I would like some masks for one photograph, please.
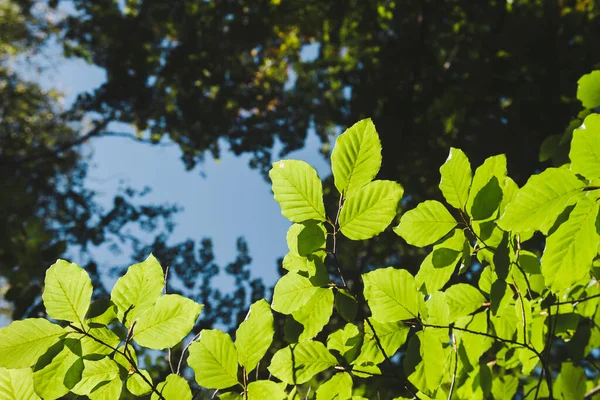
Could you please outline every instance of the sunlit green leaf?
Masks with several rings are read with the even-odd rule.
[[[352,195],[352,193],[373,180],[380,168],[382,159],[381,154],[381,144],[373,122],[369,119],[363,119],[349,128],[337,138],[331,157],[332,169],[334,179],[334,183],[339,192],[346,197]]]
[[[546,235],[559,215],[567,206],[575,201],[584,185],[571,171],[563,168],[549,168],[539,174],[532,176],[520,190],[514,200],[506,207],[506,211],[498,221],[498,226],[507,231],[512,231],[516,233],[534,231],[539,230]]]
[[[310,165],[305,162],[296,160],[282,160],[272,164],[272,169],[268,172],[272,182],[272,188],[275,200],[280,204],[282,215],[293,222],[303,222],[312,219],[321,221],[325,220],[325,213],[322,190],[322,185],[316,171]]]
[[[178,375],[172,373],[167,376],[164,382],[159,383],[157,386],[157,391],[161,393],[165,400],[192,400],[192,393],[188,383],[184,378]],[[159,396],[154,392],[153,392],[150,400],[158,400]]]
[[[407,271],[389,267],[387,268],[379,269],[362,275],[364,283],[364,295],[372,312],[373,318],[380,322],[394,322],[409,319],[418,318],[420,311],[424,305],[424,301],[417,289],[414,277]]]
[[[466,239],[463,230],[459,229],[455,229],[452,236],[434,247],[432,252],[423,260],[415,279],[418,288],[425,284],[425,291],[429,294],[441,289],[450,279],[458,262],[462,258],[464,244]]]
[[[583,107],[588,108],[595,108],[600,106],[600,69],[584,75],[578,80],[577,97],[582,103]]]
[[[371,318],[369,319],[370,325],[366,320],[364,323],[364,331],[363,342],[358,357],[351,363],[359,370],[364,370],[366,366],[379,364],[385,360],[385,356],[392,357],[396,352],[405,342],[410,328],[406,325],[400,322],[396,322],[380,323]]]
[[[86,314],[90,304],[93,289],[91,280],[87,272],[77,265],[63,260],[59,260],[46,271],[45,286],[42,296],[47,313],[50,318],[72,322],[76,322],[82,325]]]
[[[119,379],[115,379],[111,381],[104,382],[96,387],[88,396],[92,400],[98,400],[119,399],[123,388],[123,382]]]
[[[133,394],[137,396],[141,396],[146,394],[150,392],[151,388],[147,382],[137,373],[133,373],[128,376],[126,383],[127,390]],[[140,370],[141,374],[143,374],[148,382],[152,383],[152,378],[149,373],[145,370]]]
[[[330,350],[335,350],[339,352],[341,356],[349,362],[354,360],[359,351],[363,336],[356,325],[349,323],[344,326],[344,329],[339,329],[333,332],[328,336],[327,343],[327,348]]]
[[[407,212],[403,215],[398,226],[393,230],[408,243],[414,246],[421,247],[434,243],[443,237],[458,224],[442,203],[433,200],[429,200],[421,203],[414,209]]]
[[[371,238],[380,233],[391,223],[396,214],[397,207],[403,193],[403,189],[401,185],[395,182],[389,181],[379,180],[368,183],[347,199],[342,208],[339,219],[340,229],[343,234],[350,239],[355,240],[365,240]]]
[[[240,325],[236,332],[235,346],[237,350],[238,358],[239,363],[249,371],[254,369],[265,354],[273,340],[274,330],[273,325],[274,319],[269,305],[263,298],[251,305],[250,310],[245,320]]]
[[[463,362],[468,361],[470,367],[474,368],[479,365],[479,360],[490,347],[494,344],[494,340],[488,337],[458,330],[454,330],[453,333],[458,344],[462,346],[461,353],[464,351],[467,360],[463,360]],[[487,333],[488,324],[486,312],[481,312],[471,316],[460,317],[455,323],[455,327],[468,329],[470,331],[485,333]]]
[[[217,330],[203,330],[198,341],[192,344],[189,349],[188,365],[194,370],[196,382],[201,386],[211,389],[224,389],[238,384],[237,374],[238,370],[237,353],[235,346],[228,334],[222,332]]]
[[[290,314],[299,309],[307,303],[318,290],[320,288],[313,286],[313,285],[309,278],[308,278],[296,273],[291,272],[280,278],[275,286],[274,291],[272,304],[271,306],[273,310],[285,314]]]
[[[545,250],[541,262],[541,267],[547,287],[552,287],[552,291],[557,292],[568,287],[585,276],[590,270],[593,259],[598,252],[598,234],[596,228],[596,220],[600,203],[586,196],[576,204],[567,221],[560,225],[557,230],[548,237]]]
[[[503,196],[502,188],[507,174],[506,156],[503,154],[487,158],[484,162],[475,172],[467,204],[467,210],[469,215],[475,220],[485,220],[495,217],[500,206]]]
[[[65,385],[66,375],[75,362],[79,360],[79,356],[74,354],[65,346],[52,358],[50,363],[46,365],[42,368],[34,371],[33,378],[35,391],[41,398],[51,400],[60,398],[69,392],[69,388]]]
[[[107,381],[111,381],[117,378],[119,373],[118,366],[113,360],[108,357],[106,357],[96,361],[84,360],[84,366],[81,379],[71,390],[74,393],[81,395],[88,395],[99,383]]]
[[[248,400],[264,400],[262,399],[282,400],[287,398],[287,395],[282,387],[278,384],[272,381],[266,380],[261,380],[252,382],[248,386]]]
[[[317,250],[325,247],[327,231],[322,223],[312,220],[306,221],[307,222],[293,224],[289,229],[286,236],[288,247],[291,253],[295,255],[305,257]]]
[[[92,302],[88,311],[86,315],[86,323],[90,326],[96,326],[100,325],[105,326],[117,318],[117,308],[115,304],[111,301],[107,299],[103,299]]]
[[[556,381],[555,388],[556,389],[555,396],[562,399],[583,399],[586,392],[586,383],[588,379],[583,368],[576,366],[571,363],[566,362],[561,364],[561,369]]]
[[[34,392],[33,381],[33,373],[30,368],[16,369],[8,369],[0,367],[0,400],[37,400],[41,398]]]
[[[133,331],[133,338],[139,345],[158,350],[173,347],[182,340],[192,329],[203,307],[203,306],[191,300],[179,295],[171,294],[159,297],[156,301],[155,304],[139,317],[138,321]]]
[[[352,387],[353,383],[352,378],[347,372],[342,372],[334,375],[327,381],[320,385],[316,392],[316,400],[332,400],[349,399],[352,395]]]
[[[450,287],[445,291],[450,313],[450,320],[453,321],[463,316],[469,315],[481,307],[486,301],[485,297],[474,287],[468,284],[459,283]]]
[[[314,341],[305,341],[297,344],[293,344],[278,351],[273,357],[270,365],[268,369],[270,373],[282,381],[291,384],[301,384],[307,382],[316,374],[336,365],[337,361],[322,343]]]
[[[14,321],[9,325],[0,329],[0,367],[13,368],[21,368],[33,366],[40,356],[45,353],[47,349],[58,341],[60,336],[66,333],[60,326],[40,318],[33,318],[20,321]]]
[[[451,148],[449,155],[446,161],[440,168],[441,179],[439,185],[441,191],[448,204],[456,208],[464,211],[466,205],[472,178],[472,173],[471,166],[467,157],[462,150],[455,148]]]
[[[570,169],[576,173],[580,174],[591,180],[600,177],[600,114],[590,114],[584,121],[580,128],[573,131],[573,137],[569,157],[571,161]],[[600,97],[600,84],[598,92]],[[596,72],[600,75],[600,71]]]
[[[298,337],[298,341],[303,341],[311,339],[317,335],[329,321],[333,310],[333,304],[334,296],[331,289],[320,288],[304,306],[292,313],[294,320],[302,324],[304,328],[302,332]]]
[[[118,279],[111,293],[111,300],[117,307],[119,320],[123,319],[125,313],[127,312],[127,327],[155,303],[162,293],[164,286],[164,277],[162,268],[156,258],[151,254],[146,260],[141,263],[130,266],[126,274]]]

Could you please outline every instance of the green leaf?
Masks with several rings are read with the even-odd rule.
[[[358,306],[358,302],[350,292],[345,289],[339,289],[335,292],[335,296],[334,300],[335,304],[335,308],[342,318],[348,322],[353,322],[356,316]]]
[[[466,205],[472,178],[472,173],[471,166],[467,157],[462,150],[455,148],[451,148],[449,155],[446,161],[440,168],[441,179],[439,185],[441,191],[448,204],[456,208],[464,211]]]
[[[151,388],[145,380],[137,373],[133,373],[128,376],[126,383],[127,390],[136,396],[142,396],[150,392]],[[140,370],[141,374],[144,375],[149,382],[152,382],[152,378],[147,370]]]
[[[117,306],[118,312],[118,318],[122,321],[125,313],[127,312],[126,326],[130,327],[132,322],[153,306],[157,299],[161,296],[164,285],[164,276],[162,268],[156,258],[152,254],[143,262],[130,266],[126,274],[118,279],[111,293],[111,300]]]
[[[571,363],[565,363],[567,362],[561,364],[561,370],[557,378],[555,386],[556,394],[557,398],[566,399],[583,399],[586,392],[586,387],[587,377],[583,368],[575,366]]]
[[[243,396],[241,394],[233,392],[229,392],[220,394],[218,398],[221,400],[245,400]]]
[[[481,292],[474,287],[468,284],[459,283],[450,287],[445,291],[450,313],[450,321],[453,322],[459,318],[470,314],[479,309],[486,301],[485,297],[481,293]]]
[[[334,375],[327,381],[321,384],[316,393],[316,400],[334,400],[349,399],[352,395],[352,388],[353,384],[352,377],[346,372],[342,372]]]
[[[79,323],[80,325],[84,324],[84,318],[90,305],[91,298],[93,290],[91,280],[87,272],[77,265],[63,260],[59,260],[47,270],[45,280],[45,287],[42,297],[48,316],[53,319]]]
[[[186,380],[182,377],[178,375],[174,374],[169,374],[166,378],[164,382],[159,383],[157,386],[157,390],[161,393],[165,400],[192,400],[192,393],[189,385]],[[154,392],[153,392],[150,400],[158,400],[159,396]]]
[[[4,367],[14,369],[29,367],[35,364],[40,356],[46,352],[50,347],[58,341],[60,336],[66,333],[60,326],[40,318],[32,318],[19,321],[15,321],[5,327],[0,329],[0,367]]]
[[[8,369],[0,367],[0,400],[37,400],[41,398],[34,392],[33,383],[33,373],[30,368],[16,369]]]
[[[86,323],[90,326],[106,326],[115,319],[117,318],[117,308],[115,304],[111,301],[107,299],[92,302],[88,311],[86,315]]]
[[[261,380],[252,382],[248,386],[248,400],[262,400],[266,399],[273,400],[282,400],[287,398],[287,394],[281,386],[275,382],[266,380]]]
[[[591,109],[600,106],[600,70],[596,70],[582,76],[578,81],[577,97],[582,103],[583,107]]]
[[[251,305],[250,310],[245,320],[240,325],[236,332],[236,337],[235,346],[237,350],[238,360],[241,366],[245,367],[247,371],[253,370],[265,354],[273,341],[274,331],[273,323],[274,319],[269,305],[263,298]]]
[[[69,338],[78,340],[78,351],[75,351],[72,347],[72,351],[81,357],[93,355],[107,355],[113,352],[112,348],[105,345],[106,344],[113,347],[117,347],[121,340],[114,332],[107,328],[101,327],[103,328],[91,328],[86,332],[94,338],[82,333],[76,332],[69,333],[67,337]],[[98,341],[93,339],[93,338],[97,339],[104,343],[99,343]]]
[[[380,168],[382,160],[381,153],[381,144],[374,125],[371,119],[363,119],[349,128],[337,138],[331,157],[332,169],[334,179],[334,183],[339,192],[348,198],[355,191],[359,189],[374,179]]]
[[[121,398],[121,394],[123,386],[121,379],[116,379],[108,382],[104,382],[96,387],[88,396],[92,400],[98,400],[117,399]]]
[[[441,289],[450,279],[458,262],[462,257],[464,245],[466,240],[463,230],[459,229],[455,229],[452,236],[434,247],[432,251],[423,261],[415,278],[417,287],[424,285],[426,293],[430,294]]]
[[[552,291],[556,293],[570,286],[585,276],[591,268],[593,259],[598,252],[598,234],[596,228],[596,220],[600,204],[587,196],[578,202],[567,220],[553,233],[547,239],[546,245],[541,262],[541,270],[547,286],[551,287]]]
[[[496,376],[492,381],[492,392],[494,399],[503,400],[510,400],[514,399],[514,398],[519,386],[519,381],[517,377],[512,375]]]
[[[323,328],[328,323],[333,311],[333,304],[334,296],[331,288],[320,288],[304,306],[292,313],[294,320],[302,324],[304,328],[302,332],[298,337],[298,341],[305,341],[314,338]]]
[[[322,190],[322,185],[316,171],[310,165],[305,162],[296,160],[282,160],[272,164],[272,168],[268,173],[272,181],[272,188],[275,200],[280,204],[282,215],[293,222],[303,222],[312,219],[323,221],[325,220],[325,213]]]
[[[427,308],[427,316],[426,321],[430,324],[441,325],[445,326],[450,324],[450,311],[446,297],[446,292],[437,292],[431,293],[425,304]]]
[[[379,364],[385,360],[385,356],[392,357],[405,342],[410,328],[406,325],[400,322],[380,323],[371,318],[369,319],[370,325],[365,319],[364,326],[364,334],[363,341],[359,355],[352,363],[358,370],[362,370],[371,365],[375,365]],[[380,345],[386,353],[384,354],[381,350]]]
[[[443,329],[426,328],[412,336],[409,342],[406,355],[403,360],[404,369],[408,376],[409,381],[426,393],[431,394],[438,388],[448,368],[454,357],[450,356],[451,348],[448,344],[449,340],[447,330]]]
[[[361,345],[362,339],[362,334],[356,325],[349,323],[344,326],[344,329],[338,329],[330,334],[327,339],[327,348],[330,350],[335,350],[339,352],[341,356],[349,362],[351,362],[357,355]]]
[[[67,375],[74,363],[81,359],[78,356],[72,353],[68,347],[64,346],[59,353],[54,356],[49,363],[42,368],[34,371],[33,377],[35,392],[41,397],[46,400],[50,400],[57,399],[65,395],[69,392],[69,388],[65,385],[65,381],[72,379],[67,379]]]
[[[237,360],[238,358],[236,349],[229,335],[217,330],[202,330],[199,341],[192,344],[189,349],[188,365],[194,370],[196,382],[201,386],[211,389],[224,389],[238,384],[237,376],[238,368]]]
[[[549,168],[539,174],[532,176],[519,191],[515,199],[507,206],[504,214],[497,222],[499,227],[507,231],[513,231],[514,233],[531,232],[538,230],[547,235],[559,214],[569,205],[573,203],[585,185],[570,171],[563,168]]]
[[[274,291],[272,305],[271,304],[272,309],[283,314],[290,314],[299,309],[307,303],[318,290],[319,288],[314,286],[310,280],[310,279],[296,273],[291,272],[280,278],[275,286]]]
[[[570,169],[574,172],[580,174],[590,180],[600,177],[600,114],[590,114],[584,121],[582,125],[578,129],[574,130],[569,157],[571,161]]]
[[[352,240],[364,240],[369,239],[382,232],[391,222],[396,215],[397,207],[403,193],[403,189],[401,185],[395,182],[389,181],[379,180],[368,183],[347,199],[342,208],[339,221],[341,232],[348,238]]]
[[[295,272],[302,271],[307,272],[308,276],[312,277],[317,273],[319,269],[324,268],[324,260],[326,256],[325,251],[318,251],[305,257],[299,256],[290,252],[285,255],[282,267],[291,272]]]
[[[326,236],[327,232],[323,224],[313,220],[309,220],[302,223],[293,224],[289,229],[286,236],[288,247],[291,253],[298,256],[306,257],[317,250],[325,247],[326,241]]]
[[[476,169],[467,204],[467,210],[469,215],[475,220],[481,221],[495,218],[503,198],[503,188],[507,173],[507,164],[505,154],[499,155],[487,158],[481,166]]]
[[[337,365],[337,360],[327,349],[322,343],[314,341],[307,341],[290,345],[276,352],[273,357],[270,365],[268,369],[270,373],[282,381],[289,384],[301,384],[307,382],[315,375],[331,367]]]
[[[394,322],[409,319],[418,318],[424,304],[423,298],[418,292],[414,278],[408,271],[390,267],[379,269],[362,275],[364,283],[364,295],[372,312],[373,318],[380,322]]]
[[[442,203],[433,200],[429,200],[421,203],[414,209],[407,212],[403,215],[398,226],[393,230],[408,243],[414,246],[421,247],[434,243],[443,237],[458,224]]]
[[[488,337],[457,330],[453,330],[453,334],[458,344],[463,347],[458,353],[464,352],[466,356],[466,360],[463,359],[463,363],[467,360],[470,367],[469,370],[474,369],[479,365],[479,360],[490,347],[494,344],[494,340]],[[486,312],[481,312],[471,316],[460,317],[455,324],[456,327],[463,328],[476,332],[487,333],[488,324]]]
[[[111,358],[106,357],[97,361],[84,360],[84,366],[81,379],[71,390],[72,392],[83,396],[89,394],[99,383],[107,381],[111,381],[118,378],[119,370],[117,365]]]
[[[155,304],[144,313],[140,317],[133,331],[133,339],[141,346],[156,350],[160,350],[173,347],[183,339],[192,329],[202,310],[203,306],[191,300],[176,294],[168,294],[158,298]]]

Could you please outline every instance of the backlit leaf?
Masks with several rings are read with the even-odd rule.
[[[261,380],[252,382],[248,386],[248,400],[262,400],[266,399],[273,400],[282,400],[287,398],[287,394],[281,386],[275,382],[267,380]]]
[[[364,295],[372,312],[373,318],[380,322],[394,322],[409,319],[418,318],[420,311],[424,305],[423,297],[418,292],[414,278],[408,271],[389,267],[376,270],[362,275],[364,283]]]
[[[497,212],[503,199],[503,188],[507,173],[506,156],[503,154],[487,158],[484,162],[475,172],[467,204],[467,210],[469,215],[475,220],[482,220],[493,219],[497,216]]]
[[[151,254],[146,260],[140,263],[130,266],[126,274],[118,279],[111,293],[111,300],[117,307],[119,320],[123,319],[124,313],[130,310],[127,314],[127,327],[155,303],[157,299],[161,296],[164,285],[164,276],[162,268],[156,258]]]
[[[34,392],[33,381],[33,373],[31,368],[15,369],[0,368],[0,400],[37,400],[41,398]]]
[[[275,200],[280,204],[282,215],[293,222],[303,222],[312,219],[323,221],[325,220],[325,212],[323,200],[322,184],[315,170],[310,165],[305,162],[296,160],[281,160],[273,164],[269,174],[272,181],[272,188]]]
[[[325,247],[327,232],[323,224],[313,220],[310,220],[305,222],[293,224],[289,229],[286,236],[288,247],[291,253],[303,257],[307,256],[317,250]]]
[[[308,278],[296,273],[291,272],[280,278],[275,286],[274,291],[272,304],[271,306],[273,310],[285,314],[290,314],[299,309],[307,303],[318,290],[320,288],[313,286],[313,285],[309,278]]]
[[[570,169],[576,173],[580,174],[591,180],[600,177],[600,114],[590,114],[584,121],[580,128],[573,131],[573,138],[571,144],[571,149],[569,155],[571,162]]]
[[[263,299],[251,305],[250,310],[246,318],[240,325],[236,332],[236,337],[235,346],[237,350],[238,358],[239,363],[249,371],[254,369],[265,354],[273,340],[274,330],[273,325],[274,319],[269,304]]]
[[[139,345],[158,350],[173,347],[182,340],[192,329],[203,307],[203,306],[191,300],[179,295],[169,294],[159,297],[155,304],[139,317],[138,321],[133,331],[133,338]]]
[[[81,395],[88,395],[99,383],[106,381],[111,381],[117,378],[119,374],[119,370],[117,364],[112,360],[108,356],[97,361],[88,360],[84,360],[84,366],[81,379],[71,390],[74,393]]]
[[[415,208],[405,213],[402,217],[398,226],[393,230],[408,243],[414,246],[421,247],[434,243],[443,237],[457,225],[456,221],[441,202],[430,200],[421,203]]]
[[[455,229],[452,236],[434,247],[432,252],[423,260],[415,279],[418,288],[425,284],[425,291],[429,294],[441,289],[450,279],[458,262],[462,258],[464,244],[466,239],[463,230],[459,229]]]
[[[80,325],[84,324],[84,319],[90,304],[93,289],[91,280],[87,272],[77,265],[63,260],[59,260],[46,271],[45,286],[42,297],[48,316],[53,319],[79,323]]]
[[[546,245],[541,262],[541,269],[547,286],[552,288],[555,293],[570,286],[585,276],[590,270],[593,259],[598,252],[598,234],[596,228],[596,220],[598,213],[599,203],[593,199],[585,197],[577,203],[567,220],[553,233],[547,238]]]
[[[9,325],[0,329],[0,367],[4,367],[12,369],[29,367],[35,364],[40,356],[45,353],[47,349],[58,341],[60,336],[66,333],[63,328],[44,319],[38,318],[32,318],[19,321],[14,321]]]
[[[380,168],[382,159],[381,154],[381,144],[373,122],[369,119],[363,119],[349,128],[337,138],[331,157],[332,169],[334,179],[334,183],[339,192],[346,197],[350,196],[354,192],[374,179]]]
[[[159,383],[157,386],[157,391],[161,393],[165,400],[192,400],[192,393],[189,385],[187,381],[182,377],[178,375],[172,373],[167,376],[164,382]],[[153,392],[150,400],[158,400],[159,396],[154,392]]]
[[[472,178],[472,173],[471,166],[467,157],[462,150],[455,148],[451,148],[449,155],[446,161],[440,168],[441,179],[439,185],[441,191],[448,204],[458,209],[465,210],[466,205]]]
[[[450,287],[445,291],[450,313],[450,322],[456,321],[459,318],[470,314],[480,308],[486,300],[479,290],[468,284],[459,283]]]
[[[579,196],[584,185],[571,171],[563,168],[549,168],[539,174],[532,176],[520,190],[515,198],[506,208],[505,212],[497,222],[500,228],[517,233],[534,231],[538,230],[545,234],[551,228],[559,214]]]
[[[291,384],[301,384],[307,382],[316,374],[336,365],[337,361],[322,343],[314,341],[307,341],[290,345],[276,352],[268,369],[270,373],[282,381]]]
[[[334,375],[327,381],[320,385],[316,392],[316,400],[332,400],[349,399],[352,395],[352,387],[353,383],[352,378],[347,372],[342,372]]]
[[[583,107],[588,108],[595,108],[600,106],[600,70],[596,70],[582,76],[578,81],[577,97],[582,103]]]
[[[188,365],[194,370],[196,382],[201,386],[211,389],[224,389],[238,384],[237,374],[238,370],[237,353],[235,346],[228,334],[222,332],[217,330],[203,330],[198,341],[193,343],[189,349]]]
[[[341,232],[350,239],[355,240],[365,240],[371,238],[380,233],[391,223],[396,214],[397,206],[403,194],[403,187],[396,182],[380,180],[371,182],[364,186],[347,199],[342,208],[339,221]]]
[[[307,303],[301,308],[292,313],[293,319],[303,325],[303,332],[298,336],[298,341],[303,341],[311,339],[317,335],[329,321],[333,310],[333,304],[334,296],[332,290],[329,288],[320,288]]]

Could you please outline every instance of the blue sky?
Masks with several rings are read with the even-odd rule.
[[[126,185],[139,189],[149,185],[153,190],[143,201],[156,204],[167,203],[176,204],[184,208],[175,217],[176,226],[171,241],[175,243],[191,237],[197,242],[204,237],[212,237],[217,263],[223,266],[235,259],[236,252],[235,243],[237,237],[242,236],[247,240],[253,260],[251,267],[254,276],[262,277],[267,285],[273,285],[277,278],[276,260],[287,252],[285,236],[290,224],[281,214],[278,204],[273,199],[269,184],[265,182],[258,172],[248,168],[248,156],[236,157],[224,150],[218,162],[208,155],[204,165],[191,171],[186,171],[180,159],[181,153],[177,145],[163,147],[149,145],[122,138],[108,137],[93,139],[82,149],[91,156],[87,186],[98,192],[101,204],[109,207],[120,186]],[[58,45],[50,44],[43,61],[47,66],[41,75],[29,76],[49,88],[57,88],[65,92],[65,105],[69,105],[79,93],[92,90],[106,80],[104,71],[80,60],[62,58]],[[305,160],[315,167],[321,177],[330,175],[330,167],[318,152],[319,142],[315,134],[311,132],[305,148],[286,157]],[[129,264],[131,260],[128,252],[116,256],[104,246],[94,250],[94,255],[101,265]],[[317,50],[316,46],[310,46],[302,53],[305,59],[313,57]],[[82,262],[74,252],[71,256],[73,262]],[[106,284],[110,287],[116,278],[106,278]],[[220,280],[220,284],[227,284],[227,280]],[[206,176],[200,176],[200,169]]]

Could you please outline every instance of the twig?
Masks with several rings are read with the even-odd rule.
[[[115,352],[120,354],[128,361],[130,365],[134,370],[150,387],[152,392],[153,392],[162,400],[166,400],[160,391],[159,392],[152,382],[147,379],[145,375],[143,375],[132,358],[127,354],[119,349],[112,346],[102,340],[97,338],[81,329],[69,323],[68,326],[77,332],[84,335],[89,337],[93,340],[109,348]]]
[[[600,393],[600,386],[596,386],[590,390],[585,394],[584,399],[590,399],[595,395],[599,393]]]

